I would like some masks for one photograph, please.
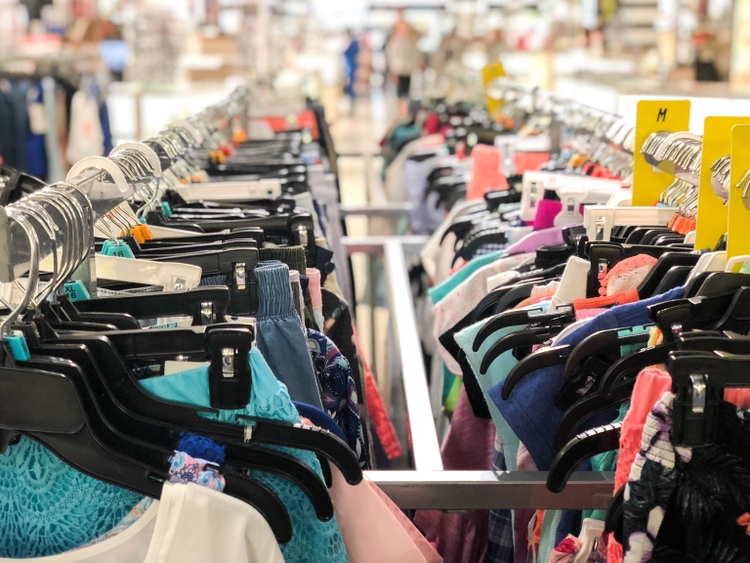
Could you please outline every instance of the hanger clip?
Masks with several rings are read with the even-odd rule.
[[[712,386],[710,376],[703,374],[690,373],[685,377],[672,375],[676,394],[673,410],[673,428],[672,432],[673,442],[677,445],[689,447],[700,447],[712,445],[716,437],[720,399],[723,395],[722,389]]]
[[[209,390],[211,407],[219,409],[238,409],[246,407],[250,399],[252,373],[249,362],[249,354],[254,341],[254,331],[252,327],[246,326],[234,326],[221,325],[206,328],[206,336],[207,346],[211,359],[211,363],[209,367]]]

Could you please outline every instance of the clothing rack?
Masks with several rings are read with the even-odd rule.
[[[225,100],[209,107],[192,117],[172,123],[157,136],[139,143],[127,143],[114,148],[109,157],[91,157],[77,163],[70,170],[66,181],[54,185],[72,194],[84,194],[91,201],[94,222],[134,195],[139,186],[158,179],[166,169],[175,164],[182,154],[171,159],[161,147],[170,136],[178,135],[185,142],[185,153],[198,149],[212,150],[218,147],[219,140],[230,139],[233,120],[238,119],[246,124],[249,101],[249,92],[245,87],[239,87]],[[0,282],[10,282],[26,271],[29,261],[29,251],[25,234],[19,226],[8,219],[8,209],[0,208]],[[128,151],[137,151],[145,154],[151,166],[147,177],[127,178],[123,170],[122,159]],[[85,281],[89,283],[95,283],[92,270]],[[35,225],[34,229],[42,229]],[[46,256],[41,254],[40,260]],[[48,212],[53,210],[50,206]]]
[[[355,252],[384,257],[393,327],[395,332],[396,354],[405,398],[407,418],[409,422],[414,469],[401,471],[370,471],[365,473],[402,509],[470,510],[475,509],[606,509],[611,501],[614,476],[612,472],[582,472],[574,474],[564,490],[558,494],[550,492],[546,486],[547,472],[448,471],[443,469],[436,430],[429,399],[426,369],[421,353],[415,351],[421,349],[409,280],[406,272],[408,256],[416,254],[427,239],[415,236],[372,236],[356,238],[345,237],[343,243],[350,255]]]

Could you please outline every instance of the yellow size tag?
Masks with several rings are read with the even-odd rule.
[[[711,167],[717,160],[730,154],[732,129],[736,125],[745,125],[750,124],[750,117],[722,116],[710,116],[705,119],[704,124],[703,143],[700,180],[695,247],[697,249],[714,248],[721,237],[727,232],[728,216],[728,209],[723,200],[714,193],[711,183],[712,174]]]
[[[653,206],[658,200],[660,195],[669,185],[675,181],[675,176],[654,170],[641,153],[641,149],[648,136],[655,132],[662,131],[676,132],[689,130],[690,100],[643,100],[638,102],[637,107],[635,142],[633,192],[632,206]]]
[[[731,166],[729,192],[729,208],[728,227],[727,260],[737,256],[750,254],[750,238],[747,234],[747,227],[750,220],[750,212],[745,208],[742,198],[742,189],[736,186],[742,180],[750,167],[750,125],[737,125],[732,128],[731,141]]]
[[[485,66],[482,71],[483,83],[487,108],[489,114],[493,119],[499,109],[503,104],[503,101],[494,99],[489,96],[489,90],[490,86],[495,79],[506,76],[506,74],[502,63],[498,61],[497,62],[491,63]]]

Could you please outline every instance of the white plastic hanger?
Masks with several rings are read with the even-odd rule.
[[[93,156],[84,159],[73,165],[66,176],[66,181],[70,182],[74,178],[78,176],[83,172],[89,169],[95,168],[99,168],[107,172],[112,178],[115,184],[122,195],[132,193],[133,189],[129,185],[121,168],[113,161],[103,156]]]
[[[96,261],[97,277],[103,279],[163,287],[165,291],[173,291],[193,289],[199,286],[202,270],[199,266],[170,262],[161,262],[112,256],[107,256],[96,254]]]
[[[695,267],[693,268],[686,281],[687,284],[694,278],[704,272],[717,272],[728,271],[727,256],[726,251],[717,251],[715,252],[708,252],[701,255]]]
[[[590,241],[610,241],[613,227],[620,226],[666,226],[678,210],[678,208],[671,207],[618,207],[591,205],[584,208],[584,224]]]
[[[191,202],[209,199],[213,201],[235,201],[269,199],[276,199],[282,196],[282,188],[279,179],[263,179],[255,182],[226,182],[196,183],[174,186],[175,191],[187,202]]]
[[[735,271],[735,266],[736,268],[737,273],[745,263],[750,262],[750,255],[740,255],[732,258],[727,261],[725,266],[724,271],[731,273]]]
[[[622,190],[622,181],[605,179],[554,172],[524,172],[522,181],[521,212],[521,219],[527,222],[531,222],[535,219],[539,203],[544,198],[544,191],[551,190],[558,192],[562,189],[573,190],[580,190],[581,194],[579,198],[578,204],[589,203],[606,203],[613,193]]]
[[[173,262],[161,262],[96,254],[96,277],[102,279],[153,286],[163,287],[165,291],[173,291],[193,289],[199,286],[202,273],[202,269],[197,266]],[[52,271],[53,263],[50,255],[40,263],[40,271]]]

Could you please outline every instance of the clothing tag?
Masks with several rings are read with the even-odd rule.
[[[211,363],[207,362],[181,361],[166,361],[164,364],[164,375],[172,375],[195,369],[208,367]]]
[[[38,102],[29,104],[28,109],[29,126],[32,134],[37,135],[43,135],[47,133],[48,128],[46,112],[45,112],[43,104]]]
[[[90,294],[85,286],[81,280],[75,280],[64,284],[64,290],[67,296],[71,302],[82,300],[86,300],[90,299]]]
[[[114,256],[128,258],[136,258],[128,245],[120,239],[115,240],[117,241],[108,240],[103,243],[101,254],[108,256]]]
[[[31,357],[25,338],[20,331],[14,331],[14,333],[6,338],[12,354],[16,361],[28,361]]]
[[[172,215],[172,211],[170,206],[168,202],[164,201],[162,202],[161,203],[161,207],[164,213],[167,217],[171,217]]]

